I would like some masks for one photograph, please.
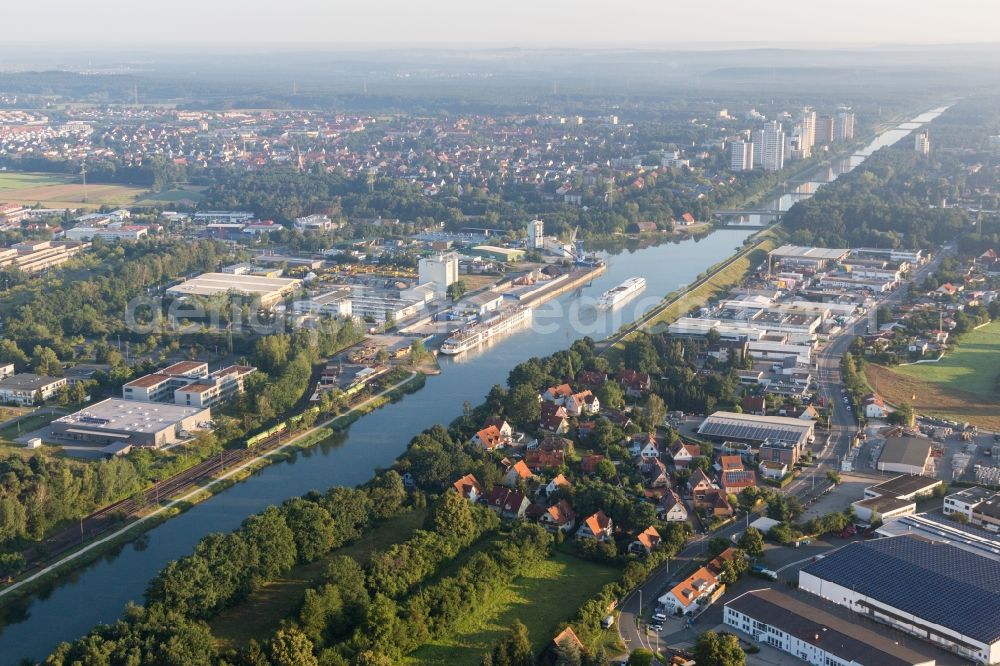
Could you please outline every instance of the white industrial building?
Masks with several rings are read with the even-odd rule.
[[[886,437],[877,465],[878,471],[892,472],[900,474],[922,475],[927,470],[931,455],[932,444],[930,439],[910,436]]]
[[[44,376],[31,373],[22,373],[8,376],[0,379],[0,404],[16,404],[22,406],[31,406],[40,401],[48,400],[57,394],[61,388],[67,385],[67,380],[62,377],[56,377]]]
[[[725,624],[761,643],[768,645],[816,666],[935,666],[935,659],[899,644],[890,638],[836,616],[777,589],[766,588],[747,592],[725,604],[723,620]]]
[[[537,219],[527,222],[527,240],[526,247],[530,250],[539,250],[543,249],[545,244],[544,233],[544,224],[542,220]]]
[[[112,445],[127,446],[161,447],[182,440],[198,429],[209,427],[211,419],[211,410],[207,408],[181,406],[170,404],[142,402],[110,398],[53,421],[50,426],[51,433],[55,438],[106,446]]]
[[[97,238],[107,241],[135,242],[148,235],[148,228],[144,226],[130,225],[117,227],[93,227],[79,226],[66,230],[65,235],[67,239],[78,241],[87,241]]]
[[[1000,562],[973,553],[948,543],[929,541],[913,535],[904,535],[851,543],[806,566],[799,574],[799,589],[849,609],[869,619],[911,634],[977,663],[1000,664]]]
[[[973,518],[973,510],[985,501],[989,500],[997,494],[996,491],[990,490],[980,487],[972,487],[963,489],[957,492],[948,495],[944,498],[943,511],[945,515],[959,514],[964,516],[970,523]]]
[[[419,285],[433,284],[436,291],[443,294],[449,286],[458,280],[458,254],[451,252],[420,258],[418,262],[418,281]]]
[[[343,317],[354,315],[351,297],[351,289],[343,287],[293,303],[292,308],[294,314],[308,314],[320,316]]]
[[[301,284],[301,280],[284,278],[258,276],[246,274],[240,275],[221,273],[206,273],[166,289],[166,293],[171,296],[179,297],[188,296],[212,296],[220,294],[235,293],[259,297],[262,308],[271,308],[292,292]]]

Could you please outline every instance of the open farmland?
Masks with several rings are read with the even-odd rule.
[[[969,332],[962,336],[957,347],[938,362],[908,365],[895,368],[895,372],[920,381],[943,385],[955,389],[994,398],[998,397],[997,380],[1000,375],[1000,321],[994,321],[978,329]]]
[[[868,363],[865,367],[866,377],[869,385],[891,403],[910,402],[918,413],[938,416],[962,422],[966,421],[991,430],[1000,430],[1000,400],[969,391],[965,391],[952,385],[923,380],[899,372],[900,368],[889,368]]]
[[[89,183],[85,188],[79,181],[79,177],[59,174],[12,172],[0,172],[0,201],[25,205],[41,204],[45,207],[54,208],[82,208],[95,209],[103,205],[114,206],[124,206],[131,205],[147,191],[142,188],[122,185],[99,183]]]

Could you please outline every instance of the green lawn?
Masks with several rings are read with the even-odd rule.
[[[374,551],[382,550],[392,544],[409,538],[415,530],[422,527],[427,514],[426,508],[411,511],[370,528],[362,537],[350,544],[334,551],[329,556],[312,563],[295,566],[284,578],[269,583],[254,592],[243,602],[226,610],[210,622],[212,631],[222,649],[244,646],[252,639],[262,641],[270,637],[279,627],[281,620],[295,613],[302,601],[306,589],[313,587],[326,569],[329,557],[345,555],[355,558],[362,564],[366,563]]]
[[[926,382],[937,384],[944,384],[956,389],[991,397],[996,397],[996,382],[1000,372],[1000,319],[962,336],[955,350],[949,353],[939,362],[901,366],[893,368],[894,372]]]
[[[21,418],[16,422],[6,426],[0,430],[0,439],[11,441],[18,437],[29,433],[46,425],[59,416],[58,414],[45,413],[25,416]]]
[[[75,178],[68,175],[45,173],[17,172],[0,172],[0,192],[8,190],[15,190],[28,187],[35,187],[62,184],[76,182]]]
[[[449,636],[426,644],[410,655],[405,662],[411,664],[478,665],[484,652],[490,650],[498,638],[506,634],[514,619],[520,619],[528,628],[535,651],[541,651],[553,637],[559,624],[572,618],[580,606],[599,591],[604,585],[617,579],[621,573],[615,568],[579,559],[568,554],[560,553],[554,557],[538,564],[527,574],[519,578],[484,604],[471,610],[467,617]]]

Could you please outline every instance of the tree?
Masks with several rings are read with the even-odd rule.
[[[372,514],[376,519],[384,519],[395,515],[400,509],[406,498],[406,491],[401,476],[394,470],[390,470],[374,478],[368,491],[371,502]]]
[[[453,301],[457,301],[467,292],[467,285],[462,279],[457,281],[447,286],[447,296]]]
[[[897,405],[895,410],[889,414],[888,421],[893,424],[909,427],[913,425],[915,416],[911,403],[905,401]]]
[[[580,649],[576,641],[570,640],[565,640],[555,648],[555,666],[581,666],[582,662],[582,657]]]
[[[273,666],[318,666],[319,662],[314,654],[314,646],[307,636],[294,627],[287,627],[278,630],[270,644],[269,657]]]
[[[264,580],[273,580],[293,566],[298,556],[294,536],[281,512],[275,506],[270,506],[263,512],[250,517],[244,521],[243,526],[246,540],[251,547],[251,561],[255,561],[256,565],[255,575]]]
[[[654,662],[654,654],[651,650],[644,648],[638,648],[631,653],[628,660],[628,666],[651,666]]]
[[[450,491],[445,493],[435,505],[431,520],[434,531],[446,538],[463,546],[471,544],[479,532],[476,526],[471,503],[459,493]]]
[[[738,546],[751,557],[755,558],[763,555],[764,549],[764,541],[763,534],[757,529],[753,527],[749,527],[738,540]]]
[[[541,416],[541,410],[536,389],[528,384],[518,384],[508,393],[505,412],[516,422],[521,426],[537,422]]]
[[[532,666],[535,662],[527,627],[519,620],[515,619],[509,634],[498,642],[490,656],[490,663],[494,666]]]
[[[36,345],[32,354],[32,365],[34,372],[40,375],[55,376],[62,376],[63,372],[62,365],[55,351],[48,347]]]
[[[699,636],[696,640],[693,653],[696,663],[700,666],[745,666],[745,654],[741,648],[735,635],[724,633],[720,634],[710,630]]]
[[[602,408],[606,407],[612,409],[621,409],[625,405],[624,394],[621,387],[614,381],[607,381],[598,389],[597,396]]]
[[[313,502],[300,498],[293,498],[285,503],[284,508],[286,521],[294,536],[299,562],[312,562],[330,551],[334,544],[334,524],[330,515],[324,508]]]
[[[662,426],[665,421],[667,408],[663,399],[655,393],[651,393],[647,399],[645,408],[645,412],[653,427]]]

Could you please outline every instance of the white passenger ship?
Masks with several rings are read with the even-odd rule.
[[[646,288],[646,280],[641,277],[632,277],[621,284],[603,293],[597,303],[597,307],[603,309],[610,309],[626,301]]]
[[[465,325],[445,340],[440,349],[443,354],[454,355],[473,349],[491,340],[502,336],[512,331],[531,320],[531,309],[525,306],[517,306],[504,310],[487,318]]]

